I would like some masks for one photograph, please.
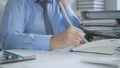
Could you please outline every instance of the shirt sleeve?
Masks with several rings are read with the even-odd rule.
[[[69,4],[65,9],[65,10],[67,14],[74,26],[80,28],[80,20],[73,11],[70,6]],[[63,21],[65,19],[64,17]]]
[[[28,0],[8,0],[4,13],[2,22],[2,26],[0,34],[0,39],[2,42],[3,48],[6,49],[32,49],[34,50],[38,49],[42,49],[49,50],[50,49],[49,46],[51,35],[44,35],[30,34],[24,33],[25,27],[26,27],[25,18],[25,6],[24,2]]]
[[[69,18],[74,26],[81,29],[83,27],[80,27],[80,20],[73,11],[70,6],[71,5],[67,5],[65,9],[66,12]],[[61,21],[58,21],[63,23],[61,24],[64,24],[66,28],[70,26],[69,25],[66,20],[66,18],[65,18],[61,9],[60,10],[58,6],[57,9],[59,10],[55,11],[59,14],[55,16],[60,18],[58,19]]]
[[[58,3],[56,3],[54,4],[55,8],[55,9],[54,13],[53,11],[54,15],[52,19],[54,23],[55,21],[55,25],[57,21],[57,25],[56,26],[58,29],[57,28],[55,33],[57,34],[63,31],[67,28],[69,27],[69,25],[67,21],[66,20],[65,16],[63,14],[62,10],[59,6]],[[67,5],[65,9],[66,12],[73,25],[78,28],[82,29],[82,27],[80,27],[80,20],[73,11],[70,6],[71,5]]]

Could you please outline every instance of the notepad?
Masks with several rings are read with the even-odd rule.
[[[1,55],[0,59],[1,57],[0,62],[0,66],[2,64],[6,64],[11,63],[24,61],[35,60],[36,58],[36,56],[34,55],[26,55],[26,56],[18,53],[11,50],[5,50],[7,51],[3,51],[3,55]]]

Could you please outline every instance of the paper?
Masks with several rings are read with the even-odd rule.
[[[45,62],[35,63],[34,64],[32,63],[25,66],[25,68],[91,68],[93,67],[89,67],[80,62],[80,60],[78,59],[66,59],[66,60],[52,61]]]

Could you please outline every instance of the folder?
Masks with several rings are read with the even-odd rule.
[[[83,18],[88,19],[120,19],[120,11],[118,10],[114,10],[116,11],[82,11],[81,13],[83,17]]]

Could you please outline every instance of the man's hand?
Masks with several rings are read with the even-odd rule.
[[[67,0],[58,0],[58,1],[62,2],[63,6],[66,8],[68,4]]]
[[[61,33],[56,35],[52,36],[50,43],[50,47],[51,49],[58,48],[60,49],[63,48],[67,47],[71,45],[78,46],[79,45],[81,41],[83,41],[85,34],[83,31],[75,27],[70,27],[68,28]]]

